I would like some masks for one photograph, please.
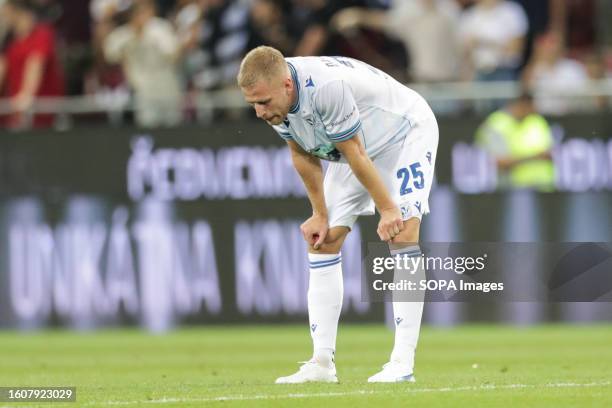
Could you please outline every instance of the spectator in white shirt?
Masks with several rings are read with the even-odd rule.
[[[358,27],[366,27],[382,31],[402,41],[409,54],[411,63],[409,77],[416,82],[433,82],[450,81],[458,79],[459,64],[459,44],[456,42],[459,16],[459,9],[453,0],[419,0],[409,1],[395,0],[389,11],[373,10],[352,7],[338,12],[332,21],[332,26],[342,32],[346,33]]]
[[[152,0],[138,0],[132,9],[129,23],[114,30],[107,38],[105,42],[105,56],[111,62],[118,62],[122,64],[128,82],[134,91],[137,124],[145,127],[172,126],[178,124],[181,118],[181,88],[176,65],[179,52],[179,45],[171,23],[155,16],[155,6]]]
[[[539,38],[536,43],[534,54],[523,74],[523,79],[528,87],[534,92],[536,107],[541,113],[551,115],[562,115],[586,107],[584,99],[572,96],[588,83],[589,78],[583,63],[565,57],[563,42],[560,35],[551,32]]]
[[[467,62],[471,65],[465,74],[466,79],[473,79],[483,81],[515,80],[517,77],[528,29],[528,20],[525,12],[519,4],[506,0],[477,0],[474,6],[464,11],[460,23],[460,37]]]

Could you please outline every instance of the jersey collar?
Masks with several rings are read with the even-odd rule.
[[[300,103],[300,89],[297,71],[293,65],[289,62],[287,62],[287,63],[289,67],[294,85],[294,89],[296,93],[296,101],[294,105],[290,108],[289,113],[294,114],[298,112],[299,111]]]

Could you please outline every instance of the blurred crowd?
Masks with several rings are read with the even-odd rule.
[[[543,114],[560,115],[586,107],[567,98],[537,96],[544,89],[548,95],[561,95],[594,79],[604,79],[612,73],[612,37],[608,27],[612,4],[601,0],[139,0],[0,0],[0,85],[3,97],[10,101],[11,113],[3,118],[4,126],[18,127],[36,98],[69,95],[92,95],[119,105],[134,101],[137,123],[144,126],[171,126],[185,120],[190,115],[189,96],[234,87],[241,57],[250,49],[261,44],[272,45],[288,56],[321,55],[342,55],[361,59],[388,72],[402,82],[420,83],[519,80],[536,95],[535,106]],[[606,109],[607,99],[601,98],[590,102],[589,109]],[[36,115],[34,125],[49,126],[52,116]]]

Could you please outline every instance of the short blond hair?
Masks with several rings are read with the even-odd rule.
[[[241,63],[239,72],[237,76],[237,81],[240,88],[247,88],[252,86],[261,79],[268,81],[278,78],[282,75],[288,74],[288,67],[286,62],[282,53],[273,47],[265,46],[260,46],[249,51],[243,59]]]

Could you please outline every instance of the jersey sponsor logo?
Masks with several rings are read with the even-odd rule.
[[[339,120],[335,122],[331,122],[328,126],[332,127],[340,125],[348,120],[353,116],[356,111],[356,106],[353,106],[352,111],[347,114]]]
[[[313,149],[309,150],[309,153],[324,160],[336,162],[340,160],[342,154],[336,149],[334,145],[330,144],[321,144]]]

